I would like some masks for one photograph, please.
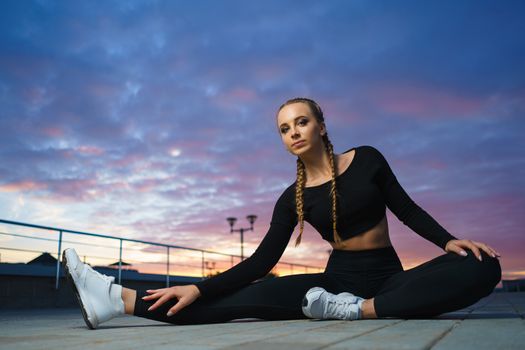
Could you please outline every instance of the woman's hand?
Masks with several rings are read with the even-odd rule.
[[[183,285],[181,286],[176,286],[172,287],[145,291],[151,294],[141,298],[144,300],[149,300],[158,299],[149,309],[148,307],[148,311],[154,310],[167,301],[173,298],[177,298],[178,302],[168,311],[167,316],[171,316],[186,306],[190,304],[200,296],[200,292],[198,288],[194,285]]]
[[[481,261],[482,259],[480,251],[480,248],[484,250],[489,256],[496,257],[500,257],[501,255],[491,247],[483,243],[465,239],[458,240],[453,238],[452,240],[448,241],[445,247],[445,252],[453,252],[463,256],[467,255],[466,251],[462,248],[467,248],[473,251],[476,257]]]

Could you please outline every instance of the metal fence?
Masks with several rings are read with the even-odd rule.
[[[60,264],[62,248],[63,243],[84,244],[95,246],[97,244],[82,243],[64,240],[66,234],[105,239],[115,241],[118,243],[119,256],[118,261],[118,283],[121,284],[121,277],[123,266],[123,261],[122,257],[123,249],[123,242],[128,242],[144,244],[165,249],[166,263],[165,269],[166,282],[166,286],[169,287],[170,265],[170,250],[179,250],[191,252],[200,253],[200,263],[201,277],[205,279],[205,270],[209,269],[208,262],[205,260],[206,254],[218,256],[229,257],[230,265],[234,267],[234,258],[241,260],[239,255],[229,254],[177,245],[168,244],[136,239],[118,237],[109,235],[78,231],[61,228],[27,223],[0,219],[0,223],[14,226],[34,229],[45,230],[58,233],[58,239],[27,236],[28,235],[4,232],[0,232],[0,235],[5,235],[20,239],[24,238],[31,239],[48,241],[57,243],[57,248],[56,277],[55,288],[59,289]],[[309,265],[285,262],[279,262],[278,265],[287,265],[293,275],[294,269],[303,269],[306,274],[309,269],[320,271],[323,268]],[[24,251],[29,252],[40,252],[35,250],[19,249],[4,247],[0,247],[0,249]]]

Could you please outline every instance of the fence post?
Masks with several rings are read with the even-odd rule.
[[[118,284],[122,285],[121,284],[121,278],[122,260],[122,244],[123,240],[121,238],[120,241],[119,257],[118,274]]]
[[[59,233],[58,251],[57,255],[56,274],[56,282],[55,289],[57,289],[58,291],[59,286],[60,268],[61,249],[62,237],[62,230],[60,230]]]
[[[170,248],[168,245],[167,250],[167,265],[166,282],[166,286],[168,289],[169,285],[169,268],[170,252]]]
[[[204,260],[204,251],[201,251],[202,258],[201,259],[201,273],[203,279],[205,277],[204,266],[205,265]]]

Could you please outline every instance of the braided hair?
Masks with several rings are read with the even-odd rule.
[[[300,244],[304,226],[304,213],[303,209],[304,205],[303,195],[306,179],[305,166],[301,159],[297,156],[297,179],[295,189],[296,211],[298,217],[299,227],[299,234],[296,239],[295,246]],[[335,243],[341,242],[342,240],[337,231],[336,224],[337,220],[336,207],[336,199],[337,195],[336,188],[336,169],[332,142],[329,140],[327,132],[322,137],[329,160],[332,175],[330,195],[332,204],[332,217],[333,235]],[[287,105],[295,103],[304,103],[308,105],[317,121],[319,124],[324,123],[324,118],[322,109],[314,100],[302,97],[296,97],[288,100],[279,107],[278,112]]]

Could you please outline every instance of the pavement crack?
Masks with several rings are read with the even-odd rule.
[[[432,341],[426,349],[430,350],[431,349],[438,343],[443,339],[455,328],[464,320],[459,320],[455,322],[452,325],[438,337]]]
[[[355,335],[326,344],[316,349],[317,350],[326,348],[334,345],[340,343],[366,335],[368,335],[379,330],[395,325],[402,322],[403,322],[407,321],[403,319],[396,322],[394,322],[381,326],[376,327],[378,328],[371,329],[362,333]]]

